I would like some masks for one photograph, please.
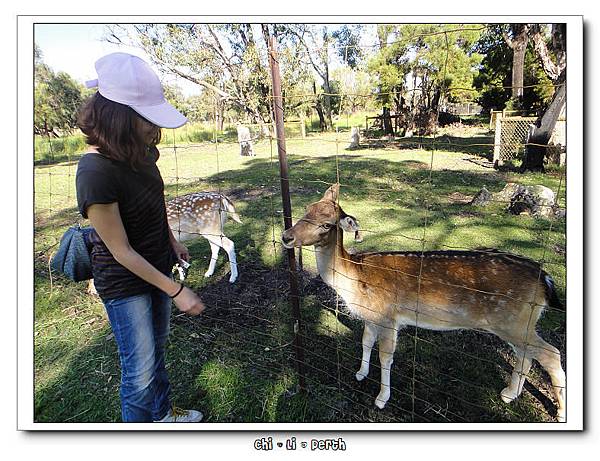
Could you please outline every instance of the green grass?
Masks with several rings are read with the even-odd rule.
[[[201,409],[210,422],[479,421],[552,421],[548,377],[538,368],[534,368],[531,383],[519,401],[506,406],[498,395],[506,384],[511,356],[508,347],[492,336],[477,332],[432,332],[407,328],[400,335],[392,379],[392,399],[383,412],[372,405],[378,390],[379,369],[375,352],[370,378],[358,384],[353,377],[360,360],[361,323],[345,314],[332,292],[315,275],[314,253],[308,248],[303,251],[304,272],[300,276],[307,393],[297,393],[299,380],[294,359],[292,320],[288,309],[288,278],[278,240],[282,228],[280,188],[276,145],[265,139],[255,143],[256,157],[240,157],[236,140],[183,142],[181,132],[165,132],[159,164],[165,183],[167,199],[196,189],[226,192],[233,200],[243,223],[227,222],[225,232],[235,243],[240,270],[239,282],[228,284],[228,265],[222,252],[215,275],[209,279],[203,278],[210,256],[209,245],[203,240],[191,241],[192,266],[187,284],[199,292],[209,307],[203,316],[193,319],[174,311],[167,360],[176,405]],[[488,169],[479,162],[489,155],[489,146],[471,146],[489,135],[484,128],[469,127],[465,130],[440,132],[433,152],[426,138],[386,144],[374,139],[358,150],[346,150],[348,133],[309,134],[305,140],[298,136],[288,137],[287,148],[294,220],[301,216],[306,205],[319,199],[325,189],[339,178],[342,185],[341,206],[358,218],[363,229],[363,244],[345,243],[360,250],[419,249],[424,236],[427,249],[494,247],[540,260],[556,282],[561,299],[565,299],[565,222],[508,215],[501,203],[477,209],[453,199],[454,194],[473,195],[482,187],[497,193],[507,181],[545,185],[560,193],[559,202],[565,206],[565,186],[561,171],[526,175]],[[76,159],[35,167],[35,419],[44,422],[97,422],[120,420],[118,393],[119,370],[116,347],[100,301],[85,294],[85,286],[48,276],[47,262],[65,228],[78,220],[74,187]],[[547,312],[540,325],[542,336],[564,351],[564,312]],[[172,135],[178,148],[174,152]]]

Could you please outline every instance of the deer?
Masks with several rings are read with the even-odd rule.
[[[168,224],[172,231],[175,238],[180,242],[191,240],[202,236],[210,243],[211,255],[209,266],[204,276],[209,277],[213,275],[218,257],[219,251],[222,247],[228,256],[230,265],[230,273],[229,282],[234,283],[238,276],[238,270],[234,242],[224,235],[224,226],[228,216],[237,222],[242,223],[231,200],[223,194],[211,192],[195,192],[180,196],[167,202],[166,207]],[[186,276],[186,269],[190,266],[184,261],[179,261],[178,269],[180,281],[184,280]]]
[[[368,376],[372,349],[377,341],[381,371],[379,392],[375,400],[376,407],[383,410],[390,397],[390,375],[399,331],[405,326],[444,331],[462,329],[481,330],[494,334],[509,344],[515,353],[516,361],[509,383],[499,394],[505,403],[510,403],[522,393],[524,383],[534,359],[548,372],[552,383],[552,390],[557,403],[557,419],[565,422],[565,373],[561,365],[559,350],[542,339],[536,331],[536,323],[546,307],[563,308],[558,298],[552,278],[533,260],[496,250],[477,250],[349,252],[344,248],[343,232],[353,232],[356,241],[361,241],[359,224],[355,217],[346,214],[339,204],[339,184],[333,184],[318,201],[307,206],[306,212],[294,225],[282,233],[282,245],[286,248],[314,246],[318,274],[343,299],[349,312],[364,321],[361,365],[354,378],[360,382]]]

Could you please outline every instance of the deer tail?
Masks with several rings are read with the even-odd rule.
[[[222,202],[222,206],[223,208],[229,215],[233,220],[239,223],[242,223],[241,219],[237,213],[233,204],[229,198],[223,195],[222,196],[221,200]]]
[[[560,309],[564,310],[565,308],[564,306],[558,297],[556,290],[554,281],[550,275],[544,273],[544,283],[546,298],[549,306],[556,309]]]

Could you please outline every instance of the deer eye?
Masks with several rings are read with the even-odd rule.
[[[327,230],[331,229],[333,226],[333,224],[329,223],[325,223],[320,226]]]

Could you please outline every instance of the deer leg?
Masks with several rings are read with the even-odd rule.
[[[516,357],[516,361],[511,378],[511,384],[501,391],[501,398],[505,403],[509,403],[515,399],[521,394],[525,380],[531,366],[530,350],[528,354],[524,349],[515,347]]]
[[[379,334],[378,340],[380,364],[381,368],[381,382],[380,391],[375,401],[375,404],[378,408],[383,409],[390,397],[390,386],[391,368],[393,361],[393,357],[396,346],[397,330],[389,327],[382,327]]]
[[[218,257],[219,249],[219,245],[212,240],[212,236],[211,238],[205,236],[209,242],[210,243],[211,251],[211,257],[208,269],[207,270],[204,275],[205,277],[209,277],[213,275]]]
[[[554,395],[558,404],[557,413],[557,417],[559,421],[564,422],[566,415],[565,395],[566,381],[565,373],[561,365],[560,355],[560,351],[542,339],[535,333],[531,341],[532,355],[548,373],[551,379]]]
[[[228,256],[230,265],[230,269],[231,273],[230,275],[229,282],[232,283],[237,279],[238,275],[237,263],[235,251],[235,246],[233,242],[228,238],[222,235],[221,239],[223,248],[226,252]]]
[[[234,244],[230,239],[223,235],[219,236],[212,235],[208,236],[203,236],[210,242],[212,251],[212,256],[209,268],[205,276],[207,277],[213,274],[218,254],[219,248],[223,248],[227,254],[229,259],[231,274],[229,279],[230,283],[234,283],[238,276],[237,264]]]
[[[360,368],[355,376],[358,381],[361,381],[368,375],[370,362],[371,352],[378,335],[377,327],[373,324],[371,322],[365,321],[364,329],[362,339],[362,359]]]

